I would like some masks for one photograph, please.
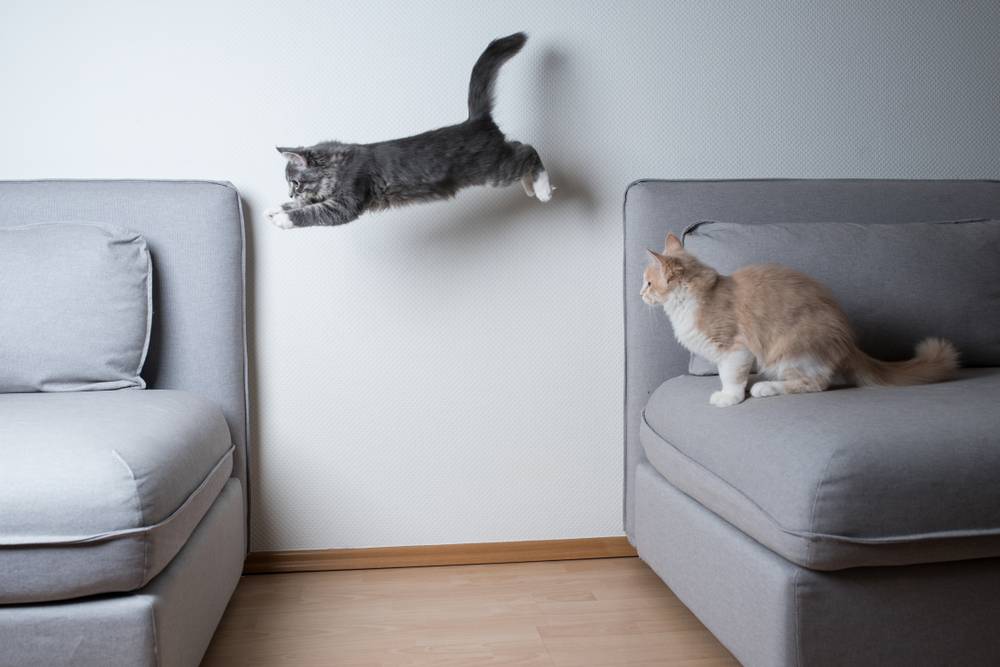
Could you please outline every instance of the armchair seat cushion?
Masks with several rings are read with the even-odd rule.
[[[232,472],[232,441],[222,411],[209,400],[179,390],[123,390],[105,392],[0,394],[0,604],[38,602],[138,589],[155,577],[176,555],[212,504]]]
[[[912,387],[845,388],[819,393],[751,399],[735,407],[716,408],[707,399],[717,387],[718,378],[683,376],[670,379],[653,392],[644,411],[640,439],[650,463],[671,484],[749,536],[789,560],[810,569],[833,570],[860,566],[897,565],[1000,556],[1000,368],[964,369],[955,381]]]

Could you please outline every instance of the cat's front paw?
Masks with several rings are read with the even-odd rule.
[[[742,394],[737,394],[720,390],[713,393],[710,398],[710,403],[715,406],[720,407],[727,407],[739,404],[744,400],[745,396]]]
[[[281,208],[273,208],[265,212],[270,222],[281,229],[289,229],[295,226],[294,225],[287,213]]]

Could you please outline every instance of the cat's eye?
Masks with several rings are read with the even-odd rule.
[[[290,185],[297,190],[300,184],[298,181],[290,181]]]

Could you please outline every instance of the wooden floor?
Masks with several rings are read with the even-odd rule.
[[[526,665],[739,667],[732,657],[644,564],[634,557],[613,559],[261,575],[244,576],[208,651],[202,667],[269,665],[371,667],[406,665]]]

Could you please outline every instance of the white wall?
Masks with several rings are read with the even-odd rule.
[[[255,550],[561,538],[620,534],[622,446],[621,201],[626,184],[635,178],[836,177],[1000,177],[999,4],[983,2],[527,2],[300,2],[90,3],[5,2],[0,9],[0,177],[140,177],[229,179],[242,191],[250,216],[256,434],[253,540]],[[525,50],[502,71],[496,117],[510,137],[535,144],[560,188],[548,206],[525,198],[520,189],[464,191],[456,201],[370,215],[344,228],[280,231],[267,226],[261,212],[283,199],[282,161],[272,146],[329,139],[371,141],[406,135],[463,119],[469,69],[490,38],[523,29],[532,35]]]

